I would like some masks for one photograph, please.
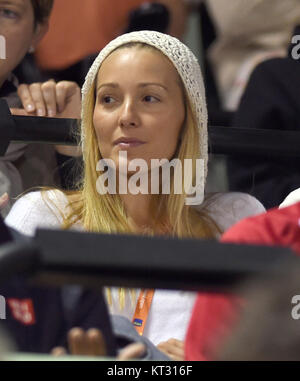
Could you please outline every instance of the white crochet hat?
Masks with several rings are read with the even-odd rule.
[[[106,58],[116,49],[127,43],[136,42],[144,43],[152,46],[156,48],[169,58],[174,65],[182,80],[189,98],[189,99],[199,131],[200,158],[204,160],[204,171],[205,175],[203,181],[202,187],[204,192],[205,180],[207,173],[208,150],[207,123],[207,111],[204,86],[201,70],[197,59],[188,47],[177,39],[169,35],[153,31],[139,31],[121,35],[112,41],[101,51],[91,67],[86,77],[82,90],[82,120],[85,120],[87,95],[95,80],[101,65]],[[84,133],[85,129],[82,125],[82,141],[84,141]]]

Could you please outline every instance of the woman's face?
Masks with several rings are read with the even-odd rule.
[[[0,87],[7,78],[9,74],[20,62],[28,51],[31,46],[35,47],[47,30],[47,25],[39,25],[34,29],[34,14],[31,2],[31,0],[0,0],[0,35],[2,40],[5,39],[5,46],[6,59],[0,59]],[[0,48],[4,48],[2,43]]]
[[[128,164],[133,159],[145,159],[150,170],[151,164],[151,159],[160,159],[165,158],[169,160],[173,157],[177,147],[180,133],[185,117],[185,111],[183,95],[178,74],[172,63],[161,53],[152,49],[136,47],[119,49],[112,53],[103,63],[99,71],[97,79],[97,96],[93,119],[94,126],[97,136],[99,149],[103,159],[112,159],[118,170],[119,166],[119,151],[127,151]]]

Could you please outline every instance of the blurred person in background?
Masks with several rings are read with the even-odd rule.
[[[0,97],[5,99],[11,108],[21,108],[22,104],[17,94],[18,79],[13,73],[14,69],[18,66],[28,52],[32,52],[47,32],[48,28],[48,21],[53,4],[53,0],[12,0],[8,1],[0,0],[0,35],[5,38],[6,46],[6,58],[0,60]],[[36,147],[29,152],[26,144],[10,144],[4,157],[0,157],[0,195],[6,192],[12,197],[16,196],[21,193],[26,185],[26,181],[30,179],[30,184],[34,186],[34,181],[38,179],[39,183],[44,183],[50,179],[45,180],[45,173],[49,174],[49,168],[53,168],[55,164],[55,160],[53,152],[38,151]],[[2,212],[5,216],[11,206],[10,202]],[[19,172],[24,172],[23,177]],[[31,163],[28,168],[29,159]]]
[[[268,59],[257,66],[251,75],[232,123],[233,127],[239,128],[242,133],[243,128],[254,129],[267,129],[283,131],[299,131],[300,100],[299,96],[300,80],[300,61],[295,53],[300,50],[297,44],[291,43],[285,57]],[[298,157],[278,156],[268,157],[268,151],[263,157],[254,155],[241,156],[231,156],[227,158],[227,172],[230,190],[249,193],[258,199],[268,209],[279,206],[289,193],[300,187],[300,161]],[[296,27],[290,37],[291,41],[293,36],[300,36],[300,27]],[[297,192],[293,193],[294,199]]]
[[[286,264],[281,267],[281,274],[274,272],[263,277],[251,281],[244,285],[239,291],[246,303],[241,312],[241,316],[237,325],[229,336],[220,347],[216,354],[214,359],[220,361],[299,361],[300,351],[300,315],[299,311],[300,291],[300,266],[298,261],[294,263]]]
[[[49,32],[35,52],[35,56],[38,67],[44,72],[57,80],[76,80],[80,86],[83,84],[85,76],[96,55],[105,45],[128,29],[131,12],[138,9],[143,5],[150,8],[152,3],[164,5],[169,13],[169,18],[167,30],[158,30],[158,31],[170,34],[180,39],[182,38],[186,27],[188,12],[185,2],[181,0],[87,0],[60,0],[55,2],[53,10],[50,20]],[[154,30],[148,24],[144,29]],[[153,19],[153,28],[156,21]],[[89,61],[88,56],[93,56]]]
[[[30,88],[20,86],[19,79],[15,72],[22,64],[26,55],[33,52],[47,32],[49,18],[53,4],[53,0],[0,0],[0,35],[5,38],[6,58],[0,60],[0,97],[5,99],[13,114],[45,116],[43,99],[49,99],[54,88],[56,96],[56,102],[58,106],[57,114],[55,105],[55,114],[51,108],[51,101],[48,110],[48,116],[69,117],[80,118],[81,99],[79,86],[70,82],[62,82],[53,88],[53,81],[32,84]],[[60,185],[60,180],[56,174],[57,160],[54,147],[44,144],[10,144],[5,155],[0,158],[0,194],[8,193],[10,197],[8,204],[0,213],[5,216],[12,206],[13,198],[19,195],[24,190],[39,185]],[[75,155],[80,154],[77,150],[62,146],[56,146],[57,151],[61,154]],[[77,112],[70,113],[68,108],[70,96],[73,101],[76,97]],[[33,81],[41,80],[37,71],[35,77],[31,76],[33,69],[26,65],[24,74],[26,78],[26,70]],[[28,102],[29,93],[32,98],[33,102]]]
[[[251,325],[251,332],[254,341],[259,340],[258,345],[265,345],[269,348],[269,342],[263,342],[264,338],[270,337],[281,318],[287,322],[287,327],[280,327],[285,330],[291,329],[288,338],[294,329],[298,329],[299,322],[288,322],[288,318],[292,319],[290,313],[292,308],[291,299],[292,295],[288,296],[288,290],[294,289],[294,294],[299,294],[299,289],[297,292],[299,273],[299,266],[296,261],[300,251],[300,228],[299,224],[300,212],[300,202],[295,203],[288,206],[288,199],[282,203],[282,208],[274,208],[262,214],[244,219],[233,226],[222,235],[221,242],[226,243],[247,244],[287,247],[295,251],[295,273],[292,273],[292,266],[287,273],[284,282],[282,278],[274,280],[273,286],[267,282],[268,288],[262,292],[261,300],[271,299],[264,308],[259,301],[260,307],[255,312],[257,316],[268,309],[268,314],[262,324],[262,329],[255,325],[254,319],[249,319],[247,327]],[[211,303],[207,303],[208,297],[200,292],[196,300],[185,343],[185,356],[187,360],[213,360],[221,350],[222,346],[234,331],[239,324],[244,336],[249,335],[243,327],[243,320],[241,320],[241,314],[245,308],[250,311],[252,307],[235,294],[225,294],[219,293],[210,295]],[[253,360],[255,349],[245,347],[241,358],[249,353],[249,360]],[[278,316],[271,317],[271,309],[276,308],[278,302]],[[282,356],[284,347],[277,341],[279,356]],[[281,343],[288,346],[297,343],[292,341],[289,345],[286,341]],[[280,334],[278,340],[284,340],[284,334]],[[257,349],[261,356],[262,348]],[[272,350],[270,356],[276,355]],[[267,358],[268,354],[261,358]],[[258,301],[261,297],[256,296]],[[275,343],[277,338],[273,337]],[[291,273],[291,278],[287,275]]]
[[[223,109],[234,111],[238,106],[241,97],[247,84],[250,75],[257,65],[267,59],[274,57],[285,57],[286,49],[290,42],[290,37],[295,26],[300,22],[300,2],[296,0],[229,0],[185,0],[193,9],[203,2],[206,4],[216,31],[216,37],[208,51],[209,60],[212,66],[222,103]]]

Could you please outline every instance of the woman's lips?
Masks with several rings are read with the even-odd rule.
[[[126,149],[133,147],[137,147],[142,145],[146,143],[145,142],[133,137],[129,138],[130,137],[124,137],[117,139],[113,144],[121,148]]]
[[[146,143],[135,141],[137,142],[123,142],[117,143],[117,146],[124,149],[128,148],[137,147],[142,145]]]

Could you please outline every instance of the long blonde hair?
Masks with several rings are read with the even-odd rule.
[[[98,161],[103,159],[99,151],[98,143],[93,123],[93,116],[95,105],[95,81],[87,96],[85,118],[82,123],[85,129],[84,134],[84,163],[83,176],[77,191],[64,193],[69,197],[69,205],[71,212],[65,216],[62,212],[63,220],[63,229],[70,229],[76,222],[80,222],[84,229],[89,232],[118,233],[132,234],[136,233],[129,223],[122,200],[118,194],[109,194],[101,195],[97,192],[96,185],[99,174],[96,169]],[[201,210],[185,205],[186,193],[174,194],[174,174],[171,174],[171,191],[169,195],[162,194],[158,195],[152,195],[151,200],[153,215],[151,216],[152,226],[143,233],[146,235],[166,234],[173,237],[210,238],[215,238],[220,231],[217,225],[203,208]],[[196,174],[196,159],[200,157],[199,138],[199,132],[194,118],[194,114],[180,78],[186,113],[180,141],[175,155],[182,163],[185,158],[193,159],[193,184],[195,184]],[[153,47],[142,43],[132,43],[127,45],[158,50]],[[121,289],[119,295],[120,306],[124,308],[124,290]],[[111,297],[110,292],[108,299],[111,304]]]

